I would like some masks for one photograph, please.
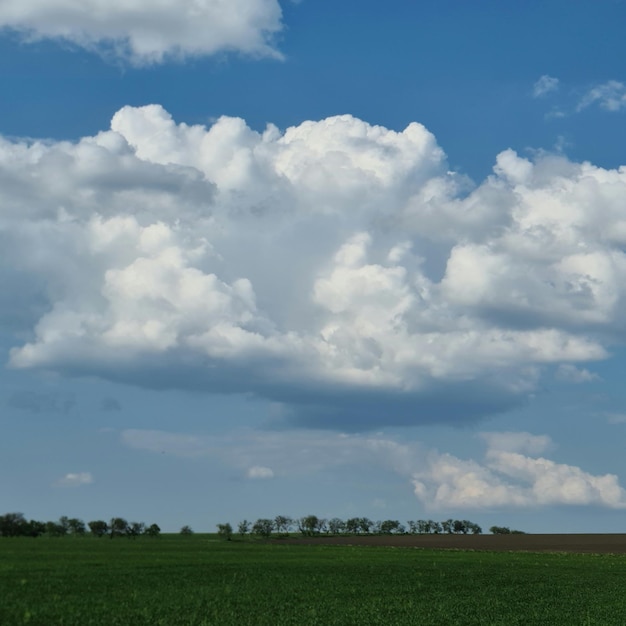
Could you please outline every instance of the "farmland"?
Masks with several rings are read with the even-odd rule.
[[[468,550],[472,541],[498,539],[494,537],[453,537],[455,550],[440,550],[429,547],[416,549],[379,545],[329,545],[318,540],[311,546],[288,540],[267,542],[245,541],[220,542],[213,535],[171,536],[133,540],[83,537],[49,538],[6,538],[0,542],[0,624],[74,625],[177,625],[398,624],[624,624],[626,613],[626,598],[622,592],[626,566],[626,556],[611,554],[540,553]],[[625,537],[617,535],[604,542],[605,548],[622,545]],[[533,535],[529,535],[510,540],[532,542]]]

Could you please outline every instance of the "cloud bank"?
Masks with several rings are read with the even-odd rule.
[[[304,431],[270,432],[242,432],[219,436],[204,437],[159,431],[127,430],[121,433],[122,443],[130,448],[158,453],[166,452],[181,457],[212,457],[237,470],[248,479],[262,479],[312,475],[325,471],[344,473],[346,468],[379,468],[392,471],[410,484],[417,499],[429,510],[449,510],[523,508],[567,505],[576,506],[596,506],[618,509],[626,508],[626,493],[614,474],[598,475],[591,474],[576,466],[556,462],[542,456],[554,447],[549,437],[522,432],[490,432],[480,434],[488,447],[483,460],[462,459],[450,454],[429,450],[418,442],[402,442],[380,435],[367,436]]]
[[[445,155],[430,132],[415,122],[399,133],[346,115],[305,123],[282,132],[270,125],[263,133],[253,131],[241,119],[222,117],[210,128],[175,123],[159,105],[125,108],[114,115],[110,129],[74,143],[18,142],[0,138],[0,260],[7,273],[5,293],[33,294],[18,331],[31,334],[10,352],[10,365],[19,368],[44,368],[68,374],[94,375],[138,385],[254,394],[273,401],[286,422],[353,430],[381,425],[476,419],[524,401],[546,374],[587,372],[583,377],[593,381],[593,372],[579,367],[608,357],[610,348],[624,339],[626,276],[625,168],[610,170],[544,153],[529,161],[508,149],[497,156],[492,175],[477,186],[447,169]]]
[[[276,0],[161,0],[157,3],[147,0],[136,0],[131,3],[125,0],[83,0],[76,2],[65,0],[4,0],[0,5],[0,26],[19,31],[27,42],[48,38],[65,40],[82,47],[139,64],[159,63],[165,59],[209,55],[224,51],[233,51],[256,56],[280,57],[273,43],[273,38],[282,28],[280,6]]]

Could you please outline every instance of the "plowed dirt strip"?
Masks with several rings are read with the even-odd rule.
[[[404,547],[439,549],[546,552],[626,554],[626,534],[534,534],[512,535],[444,535],[439,535],[337,536],[321,536],[310,538],[291,538],[285,541],[291,543],[310,544]]]

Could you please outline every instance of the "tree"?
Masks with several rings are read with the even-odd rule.
[[[67,524],[70,534],[77,535],[81,536],[85,534],[86,530],[85,523],[81,520],[77,518],[72,518],[68,520]]]
[[[416,531],[420,534],[426,534],[429,532],[429,528],[428,523],[426,520],[417,520],[416,525],[418,530]]]
[[[467,530],[465,521],[461,520],[454,520],[453,525],[453,532],[457,534],[466,534]]]
[[[11,537],[24,535],[28,524],[22,513],[7,513],[7,514],[0,516],[0,536]]]
[[[380,532],[383,534],[388,534],[399,533],[404,531],[404,529],[398,520],[386,520],[380,523]]]
[[[252,527],[252,533],[260,537],[265,538],[269,538],[271,535],[274,528],[274,521],[266,518],[262,518],[255,521]]]
[[[180,534],[185,536],[189,536],[195,533],[189,525],[184,525],[180,530]]]
[[[54,537],[60,537],[65,535],[66,533],[64,526],[57,522],[52,521],[48,521],[45,525],[45,532],[47,536]]]
[[[360,526],[359,522],[359,518],[350,518],[346,521],[345,526],[346,532],[352,534],[356,534],[359,532]]]
[[[131,522],[128,526],[127,530],[127,534],[129,538],[135,539],[138,535],[139,536],[145,532],[145,524],[142,522]]]
[[[510,528],[506,527],[493,526],[489,529],[492,534],[511,534],[511,532]]]
[[[346,523],[339,518],[333,518],[328,521],[328,529],[331,534],[339,534],[345,532],[346,528]]]
[[[359,532],[366,534],[370,534],[373,524],[372,520],[366,517],[358,518]]]
[[[27,524],[25,531],[26,535],[30,537],[38,537],[44,534],[46,529],[46,524],[43,522],[35,520],[30,520]]]
[[[314,515],[309,515],[304,517],[299,520],[299,529],[302,534],[306,536],[311,536],[319,532],[320,521],[318,517]]]
[[[238,523],[238,531],[239,533],[242,537],[249,533],[251,528],[251,523],[246,520],[244,520]]]
[[[454,521],[455,520],[449,519],[442,522],[441,521],[441,526],[444,533],[451,534],[454,532]]]
[[[221,538],[225,540],[230,541],[232,537],[233,531],[231,524],[230,523],[220,524],[217,524],[218,534]]]
[[[292,518],[285,516],[279,515],[274,518],[274,527],[278,533],[283,533],[287,534],[292,526],[293,522]]]
[[[88,526],[92,534],[97,537],[101,537],[106,535],[108,533],[109,529],[107,522],[100,520],[96,520],[88,522]]]
[[[158,537],[160,534],[161,530],[159,526],[155,523],[153,523],[145,530],[145,534],[149,536],[150,537]]]
[[[425,520],[424,525],[425,533],[428,534],[432,533],[435,526],[436,522],[435,522],[431,520]]]
[[[116,536],[123,536],[128,534],[129,526],[128,522],[124,518],[116,517],[112,518],[109,524],[109,533],[111,540]]]

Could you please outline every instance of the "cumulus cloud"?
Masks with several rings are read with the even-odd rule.
[[[92,484],[94,481],[92,474],[88,472],[82,472],[80,473],[69,473],[54,483],[54,486],[61,487],[79,487],[85,485]]]
[[[612,112],[616,112],[626,108],[626,84],[615,80],[611,80],[595,86],[587,91],[580,100],[577,106],[577,111],[581,111],[593,105],[597,105],[602,109]]]
[[[626,491],[621,487],[617,475],[592,475],[575,466],[555,462],[544,457],[528,456],[515,449],[519,445],[537,454],[549,441],[547,437],[537,438],[525,433],[490,433],[485,438],[489,446],[483,462],[461,459],[449,454],[432,453],[427,469],[416,473],[413,478],[415,494],[430,509],[469,508],[528,507],[558,505],[591,505],[619,509],[626,508]]]
[[[559,86],[559,79],[548,75],[543,75],[533,84],[533,97],[538,98],[543,97],[558,90]]]
[[[311,474],[337,469],[372,467],[391,471],[411,485],[416,497],[427,509],[440,510],[577,505],[600,506],[619,509],[626,508],[626,494],[615,475],[593,475],[576,466],[554,462],[542,455],[554,447],[550,437],[523,432],[487,432],[480,435],[487,445],[487,452],[482,460],[461,459],[453,455],[428,449],[417,441],[398,441],[386,435],[343,434],[322,431],[242,432],[208,437],[158,431],[126,430],[121,433],[122,443],[131,448],[154,452],[166,452],[189,458],[206,457],[216,459],[254,479],[277,478]]]
[[[234,51],[257,56],[281,57],[274,46],[274,37],[282,28],[280,7],[277,0],[162,0],[158,3],[142,0],[131,3],[124,0],[82,0],[78,2],[63,0],[5,0],[0,5],[0,26],[21,32],[25,41],[35,41],[46,38],[64,40],[85,48],[140,64],[158,63],[168,58],[209,55],[224,51]]]
[[[448,170],[444,154],[431,133],[417,122],[398,132],[345,115],[280,130],[270,124],[262,133],[251,130],[241,119],[223,117],[209,128],[176,123],[159,105],[138,108],[126,107],[114,115],[110,129],[75,142],[23,142],[0,139],[0,263],[29,294],[37,286],[46,303],[35,324],[26,316],[19,331],[30,335],[9,355],[12,367],[49,369],[71,375],[90,375],[146,386],[257,394],[281,406],[284,420],[302,425],[354,430],[378,425],[470,420],[522,403],[548,370],[577,367],[603,358],[624,333],[626,274],[626,218],[623,211],[626,169],[609,170],[544,153],[529,161],[508,149],[497,156],[493,174],[477,186]]]

